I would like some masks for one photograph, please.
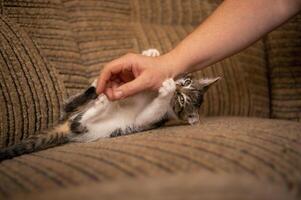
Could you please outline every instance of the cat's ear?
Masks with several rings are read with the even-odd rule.
[[[210,86],[211,86],[219,80],[221,79],[221,77],[218,77],[214,78],[210,78],[200,79],[199,82],[202,87],[206,92]]]
[[[193,125],[198,123],[199,121],[199,113],[196,111],[192,112],[194,113],[189,114],[187,120],[190,125]]]

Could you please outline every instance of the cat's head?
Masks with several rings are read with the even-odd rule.
[[[210,86],[220,79],[220,77],[215,78],[201,79],[196,79],[191,75],[187,75],[183,77],[176,80],[176,90],[171,102],[172,107],[174,112],[180,120],[186,121],[193,124],[199,121],[199,109],[203,102],[204,95]]]

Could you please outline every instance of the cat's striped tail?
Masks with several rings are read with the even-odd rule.
[[[66,132],[54,131],[46,132],[41,134],[30,136],[29,138],[25,139],[18,144],[2,149],[0,149],[0,162],[4,160],[13,158],[21,155],[30,153],[42,150],[56,146],[58,146],[66,143],[69,142],[68,135]]]

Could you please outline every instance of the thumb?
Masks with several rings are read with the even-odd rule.
[[[147,89],[148,89],[148,87],[146,83],[145,77],[141,76],[138,77],[132,81],[126,83],[122,85],[114,90],[114,98],[116,99],[125,98],[129,96],[131,96]]]

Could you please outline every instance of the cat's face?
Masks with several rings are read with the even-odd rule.
[[[171,103],[173,110],[178,117],[180,119],[188,122],[191,124],[197,123],[199,120],[199,109],[203,102],[204,93],[206,92],[210,85],[211,85],[216,82],[219,78],[220,77],[213,79],[194,79],[192,76],[188,75],[184,77],[177,80],[176,81],[176,91],[172,100]]]

